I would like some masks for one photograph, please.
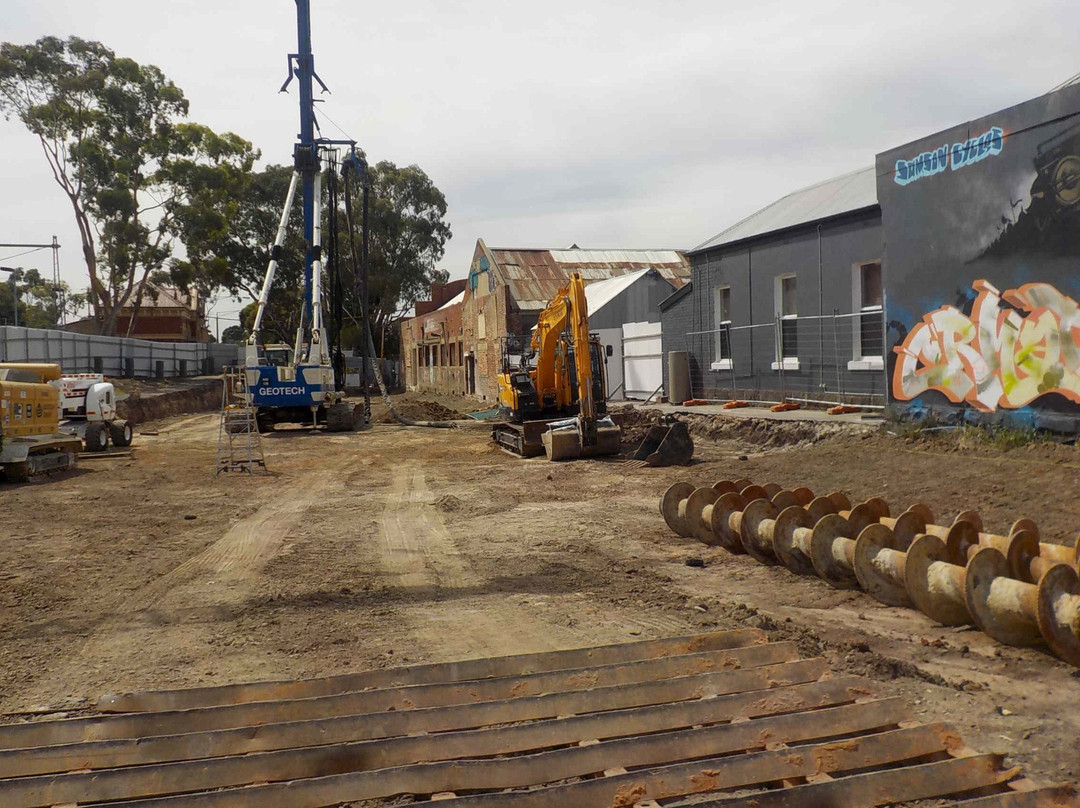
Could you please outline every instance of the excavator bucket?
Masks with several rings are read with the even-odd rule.
[[[633,455],[633,460],[645,461],[648,466],[657,467],[688,464],[692,458],[694,446],[686,424],[669,416],[650,428],[645,438]]]
[[[552,461],[619,454],[621,446],[622,430],[609,418],[602,418],[597,421],[596,433],[597,437],[595,445],[585,446],[576,419],[552,422],[548,430],[541,435],[547,458]]]

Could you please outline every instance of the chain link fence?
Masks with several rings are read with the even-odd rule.
[[[691,394],[694,399],[725,401],[734,400],[773,405],[787,401],[831,406],[840,404],[881,410],[885,405],[888,381],[886,372],[884,312],[880,307],[865,311],[818,316],[776,317],[774,321],[740,326],[725,324],[717,329],[687,333]]]

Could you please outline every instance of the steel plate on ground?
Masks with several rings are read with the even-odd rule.
[[[900,699],[879,697],[864,679],[830,676],[822,659],[802,659],[789,643],[770,643],[754,629],[582,649],[370,671],[329,678],[115,695],[102,698],[99,714],[80,718],[0,724],[0,804],[12,808],[59,805],[317,808],[364,800],[455,806],[631,806],[661,800],[668,804],[722,805],[751,799],[758,806],[832,805],[869,806],[920,799],[944,799],[974,806],[1076,806],[1076,795],[1067,787],[1037,788],[999,758],[967,751],[956,733],[942,724],[917,725]]]

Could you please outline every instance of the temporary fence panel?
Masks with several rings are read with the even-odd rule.
[[[378,359],[377,361],[385,384],[389,390],[397,390],[402,388],[403,366],[401,360]],[[362,390],[361,376],[363,360],[359,357],[346,357],[346,371],[345,386],[347,390]],[[367,368],[368,385],[369,389],[375,389],[377,385],[373,363],[369,360]],[[418,373],[434,372],[436,368],[421,367],[417,369]]]
[[[840,403],[875,408],[884,407],[887,390],[887,363],[885,353],[885,325],[883,311],[876,310],[819,316],[778,317],[771,322],[688,333],[692,396],[712,400],[744,400],[765,403],[777,403],[784,400],[827,405]]]
[[[203,343],[168,343],[126,338],[79,334],[66,331],[5,326],[0,328],[0,362],[43,362],[60,364],[65,372],[98,372],[117,377],[167,377],[196,375],[220,372],[222,366],[236,364],[241,350],[238,346]]]
[[[629,399],[646,399],[663,385],[663,363],[660,322],[625,323],[622,328],[623,336],[623,369],[625,397]]]

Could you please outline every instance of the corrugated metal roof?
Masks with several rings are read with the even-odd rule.
[[[490,250],[502,279],[507,286],[514,301],[521,310],[542,311],[575,270],[579,272],[587,285],[653,268],[675,287],[680,287],[690,279],[690,264],[684,254],[675,250],[632,250],[528,249],[496,248]]]
[[[776,231],[871,207],[877,204],[875,167],[871,166],[808,187],[790,194],[751,215],[690,251],[694,253]]]

